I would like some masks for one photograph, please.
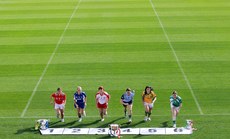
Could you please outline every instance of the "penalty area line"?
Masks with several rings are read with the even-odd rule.
[[[73,17],[78,9],[80,4],[82,0],[80,0],[76,3],[78,4],[76,5],[74,10],[71,15],[64,29],[64,30],[61,35],[58,42],[57,43],[55,48],[52,54],[49,59],[49,60],[46,65],[46,66],[43,71],[42,74],[39,79],[27,103],[27,104],[24,109],[23,112],[22,112],[20,117],[22,118],[24,117],[26,112],[27,112],[28,108],[29,107],[32,100],[37,90],[37,89],[41,82],[50,64],[53,59],[54,56],[62,41],[64,37],[66,31],[69,26],[70,23]]]

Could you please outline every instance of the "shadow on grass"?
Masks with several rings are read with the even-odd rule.
[[[22,129],[18,129],[16,133],[15,132],[16,135],[20,134],[29,133],[40,134],[40,131],[39,130],[35,130],[35,129],[34,125],[33,127],[30,127]],[[57,122],[50,122],[49,125],[50,128],[55,128],[59,127],[68,126],[73,124],[76,122],[67,123],[63,125],[64,124],[60,125],[56,125],[61,122],[59,121],[55,121]]]
[[[68,122],[69,123],[58,124],[57,126],[57,123],[62,123],[60,121],[56,121],[58,122],[50,123],[49,128],[59,128],[68,127],[73,125],[77,122],[76,121]]]
[[[49,125],[50,127],[54,126],[58,123],[60,123],[60,121],[55,121],[57,122],[50,122]]]
[[[96,124],[100,122],[100,120],[96,120],[96,121],[89,123],[83,123],[75,126],[69,127],[72,128],[81,128],[88,127],[88,126]]]
[[[144,136],[142,135],[137,135],[132,138],[142,138]]]
[[[143,121],[140,121],[136,123],[126,122],[121,124],[121,128],[125,128],[136,127],[137,125],[145,123],[144,119]]]
[[[118,121],[122,119],[123,119],[123,117],[119,117],[121,118],[118,118],[109,122],[102,125],[98,126],[98,128],[104,128],[108,127],[109,124],[113,124]]]
[[[28,133],[40,134],[40,131],[39,130],[35,130],[35,129],[34,125],[33,127],[26,128],[17,130],[18,131],[14,134],[18,134],[17,135],[19,134]],[[55,127],[53,126],[60,122],[61,121],[56,121],[58,122],[50,122],[49,125],[51,127]]]
[[[170,121],[166,121],[161,123],[163,125],[160,127],[169,127],[168,122]]]
[[[103,135],[104,136],[99,136],[97,137],[96,135],[96,139],[105,139],[112,138],[113,139],[114,138],[115,139],[115,137],[110,137],[108,134],[107,136]],[[94,137],[95,137],[95,136],[94,135]]]
[[[26,128],[17,130],[17,132],[15,134],[17,135],[25,133],[29,133],[40,134],[40,131],[39,130],[35,130],[34,127],[28,127],[30,128]]]

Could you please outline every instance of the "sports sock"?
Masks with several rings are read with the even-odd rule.
[[[176,124],[176,122],[177,121],[173,120],[173,124]]]
[[[79,113],[78,112],[78,117],[81,118],[81,114]]]
[[[126,117],[127,113],[127,110],[126,109],[124,111]]]
[[[100,114],[100,115],[103,120],[103,118],[104,115],[102,111]]]
[[[152,112],[148,112],[148,117],[150,117],[151,113]]]

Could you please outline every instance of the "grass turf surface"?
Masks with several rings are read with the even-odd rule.
[[[54,0],[40,1],[0,0],[0,79],[1,89],[0,93],[1,115],[0,138],[62,138],[63,136],[42,136],[33,130],[35,120],[41,118],[51,118],[51,127],[106,127],[110,123],[115,122],[130,127],[163,127],[172,125],[170,116],[169,97],[173,89],[177,89],[184,102],[183,107],[178,118],[178,126],[185,126],[185,119],[193,119],[198,130],[191,135],[165,136],[154,136],[155,138],[227,138],[230,131],[230,103],[228,97],[230,70],[229,55],[230,3],[226,0],[203,0],[187,1],[177,0],[173,1],[167,0],[146,0],[142,1],[136,0]],[[67,95],[67,103],[65,112],[66,118],[65,123],[56,123],[54,112],[49,104],[49,96],[60,85]],[[104,123],[96,122],[99,118],[97,110],[95,109],[94,96],[99,85],[103,85],[110,94],[112,98],[109,104],[109,116]],[[82,86],[88,97],[87,116],[82,123],[77,123],[74,117],[76,114],[73,108],[73,93],[78,85]],[[158,97],[152,116],[152,122],[143,123],[144,112],[140,95],[146,85],[153,86]],[[126,119],[120,119],[123,115],[123,109],[119,103],[120,96],[128,86],[136,90],[133,112],[133,124],[125,125]],[[66,138],[107,138],[107,136],[64,136]],[[152,138],[153,136],[125,136],[124,138]],[[155,6],[156,14],[151,4]],[[176,56],[172,53],[174,49]],[[172,50],[169,44],[171,42]]]

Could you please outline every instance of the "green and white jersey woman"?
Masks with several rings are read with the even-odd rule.
[[[176,91],[173,91],[171,96],[170,97],[170,103],[172,115],[173,127],[176,128],[176,119],[182,106],[182,100],[180,96],[178,96]]]

